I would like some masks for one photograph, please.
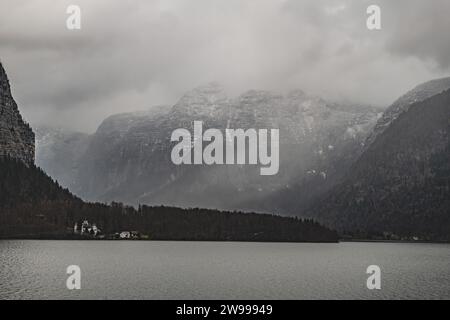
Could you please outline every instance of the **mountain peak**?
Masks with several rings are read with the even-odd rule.
[[[421,84],[409,91],[394,102],[390,109],[396,109],[401,108],[406,105],[409,105],[413,103],[423,101],[450,88],[450,76],[445,78],[435,79]]]
[[[225,88],[218,82],[213,81],[208,83],[204,85],[199,86],[188,92],[186,95],[199,95],[208,96],[225,95]]]
[[[307,95],[303,90],[299,89],[295,89],[288,92],[287,97],[291,99],[302,99],[306,97]]]
[[[263,90],[249,90],[245,92],[238,98],[242,101],[251,101],[254,103],[258,103],[263,102],[267,100],[278,98],[282,98],[282,96],[269,91]]]
[[[8,78],[5,70],[4,69],[2,64],[0,60],[0,94],[5,95],[9,95],[11,94],[10,90],[10,86]]]
[[[216,82],[211,82],[205,85],[200,86],[184,94],[180,100],[175,105],[172,110],[172,112],[194,115],[210,115],[220,110],[220,107],[229,102],[228,96],[223,86]]]

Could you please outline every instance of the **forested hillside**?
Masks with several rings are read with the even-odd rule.
[[[75,223],[86,219],[93,222],[107,234],[128,230],[136,230],[154,240],[202,240],[259,241],[337,241],[336,233],[310,220],[304,221],[300,219],[250,213],[229,212],[201,209],[184,209],[169,207],[155,207],[141,206],[137,209],[117,203],[109,205],[97,203],[86,203],[74,196],[66,189],[62,188],[42,171],[34,166],[28,167],[19,161],[7,158],[0,158],[0,237],[35,238],[70,237]]]
[[[353,167],[347,179],[335,188],[311,210],[310,215],[343,232],[349,232],[362,237],[367,237],[376,234],[395,239],[402,238],[418,238],[424,240],[450,240],[450,89],[424,101],[412,104],[407,110],[398,116],[374,141]]]

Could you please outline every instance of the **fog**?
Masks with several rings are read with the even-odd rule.
[[[0,6],[0,58],[9,76],[14,96],[25,118],[33,125],[48,124],[92,133],[104,118],[114,113],[147,109],[154,105],[175,103],[184,92],[211,81],[219,81],[234,95],[250,89],[264,89],[282,92],[298,88],[310,93],[336,100],[343,100],[386,107],[400,95],[417,84],[431,79],[448,75],[450,66],[450,43],[448,39],[450,2],[446,0],[377,0],[373,1],[349,0],[101,0],[94,1],[81,0],[2,0]],[[371,4],[378,4],[382,11],[382,30],[370,31],[366,28],[366,8]],[[82,30],[67,30],[66,25],[66,7],[71,4],[79,5],[82,13]]]

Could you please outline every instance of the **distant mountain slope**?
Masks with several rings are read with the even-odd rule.
[[[375,124],[379,110],[361,106],[348,106],[331,103],[319,98],[310,96],[300,91],[294,91],[284,95],[263,91],[252,90],[231,99],[217,82],[188,91],[172,108],[167,108],[167,112],[151,117],[144,117],[127,122],[117,120],[116,116],[106,119],[95,133],[85,154],[80,160],[80,168],[74,192],[86,199],[106,201],[114,200],[134,204],[143,203],[155,205],[161,204],[188,207],[204,207],[224,209],[240,209],[273,212],[273,207],[262,201],[279,190],[289,188],[296,183],[307,184],[312,180],[321,185],[333,184],[335,175],[351,163],[356,150],[360,150],[367,134]],[[205,166],[175,166],[170,159],[171,149],[174,144],[170,140],[172,131],[178,128],[191,129],[194,120],[204,121],[204,129],[213,128],[223,130],[227,128],[244,129],[253,128],[280,129],[280,172],[275,176],[260,176],[259,166]]]
[[[79,161],[86,151],[90,140],[90,135],[84,133],[67,131],[60,128],[54,128],[46,126],[36,127],[36,165],[41,168],[49,175],[56,178],[58,183],[67,188],[72,188],[76,182],[75,178],[79,168]]]
[[[75,191],[78,190],[78,180],[79,172],[82,168],[82,158],[86,156],[86,152],[90,146],[93,135],[84,133],[71,131],[60,128],[49,126],[39,126],[35,128],[36,134],[36,165],[42,168],[45,172],[58,181],[63,186]],[[108,117],[99,129],[96,135],[104,137],[102,148],[107,147],[114,144],[115,139],[122,136],[131,128],[156,116],[167,112],[168,107],[164,106],[155,106],[149,110],[118,114]]]
[[[394,238],[403,237],[415,237],[434,240],[450,240],[450,89],[423,101],[411,104],[407,109],[399,114],[376,138],[355,164],[345,182],[337,186],[310,211],[311,216],[317,217],[328,225],[345,231],[362,235],[373,234],[383,234]]]
[[[310,220],[302,220],[271,215],[247,214],[235,212],[220,212],[215,210],[195,209],[186,210],[172,207],[155,207],[139,206],[139,210],[116,203],[109,205],[97,203],[85,203],[55,182],[39,168],[34,165],[34,135],[29,126],[23,123],[16,105],[10,94],[9,82],[0,64],[0,184],[0,238],[71,238],[74,224],[87,219],[94,223],[106,233],[113,233],[125,230],[136,230],[147,235],[150,239],[167,240],[208,240],[253,241],[319,241],[334,242],[338,240],[337,233]],[[46,129],[39,134],[42,151],[48,154],[55,151],[60,155],[56,159],[72,163],[72,156],[77,157],[77,151],[69,148],[82,143],[86,136],[74,134],[67,135],[57,131]],[[129,124],[130,115],[115,116],[112,122],[125,122]],[[147,117],[140,115],[135,120],[139,123],[148,121]]]
[[[1,63],[0,64],[0,157],[6,156],[21,160],[25,163],[30,164],[34,163],[34,134],[29,125],[23,121],[22,117],[19,111],[16,103],[12,96],[9,81],[5,71]]]
[[[437,79],[426,82],[417,86],[398,99],[384,112],[382,117],[378,121],[373,131],[367,139],[366,146],[370,146],[371,143],[396,119],[404,112],[408,111],[409,107],[414,103],[420,102],[449,89],[450,89],[450,76],[445,78]]]

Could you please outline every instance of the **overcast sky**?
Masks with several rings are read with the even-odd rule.
[[[199,85],[212,81],[222,82],[232,92],[242,92],[251,89],[266,89],[282,92],[297,88],[329,98],[385,106],[407,90],[423,81],[450,75],[450,18],[450,1],[444,0],[203,0],[0,0],[0,58],[12,83],[14,96],[24,116],[32,125],[49,124],[84,131],[93,132],[104,118],[114,113],[146,109],[154,105],[175,103],[183,93]],[[382,10],[382,31],[369,31],[366,27],[366,7],[371,4],[378,4]],[[66,29],[66,7],[71,4],[80,5],[82,12],[82,30],[70,31]]]

